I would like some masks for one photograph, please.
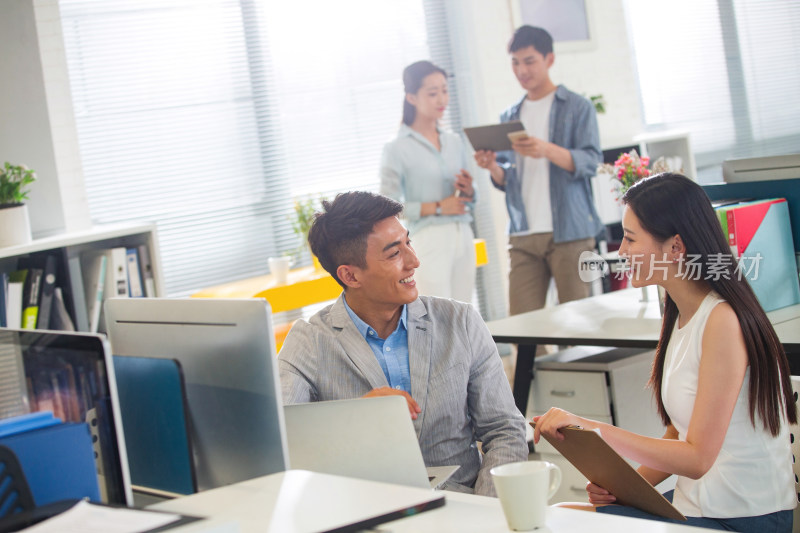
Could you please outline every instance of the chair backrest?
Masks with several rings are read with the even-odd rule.
[[[794,510],[792,531],[795,533],[800,533],[800,425],[792,425],[790,428],[791,447],[793,459],[793,468],[795,480],[795,489],[798,499],[798,505]],[[798,399],[800,396],[800,376],[791,376],[791,382],[794,393],[794,400],[800,409]]]
[[[178,360],[127,356],[113,356],[114,365],[132,485],[139,491],[154,489],[175,495],[185,495],[197,492],[197,483],[189,425],[185,384]]]
[[[0,518],[31,510],[35,507],[34,500],[21,466],[14,452],[8,447],[0,445],[0,491]]]

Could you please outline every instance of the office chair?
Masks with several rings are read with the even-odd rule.
[[[793,465],[792,464],[795,480],[795,491],[797,494],[799,505],[794,509],[793,516],[793,533],[800,533],[800,425],[792,425],[790,428],[790,434]],[[800,409],[798,398],[800,395],[800,376],[791,376],[791,382],[794,393],[794,400]]]
[[[0,488],[0,519],[22,512],[32,510],[35,506],[33,497],[19,461],[13,451],[7,447],[0,444]]]

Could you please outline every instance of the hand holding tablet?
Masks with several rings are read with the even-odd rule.
[[[486,150],[497,152],[511,150],[511,146],[512,140],[518,140],[528,137],[520,120],[498,124],[483,126],[464,128],[465,133],[472,146],[475,151]],[[515,137],[512,139],[512,133]]]
[[[527,139],[529,134],[523,130],[521,131],[517,131],[509,132],[507,135],[511,143]]]

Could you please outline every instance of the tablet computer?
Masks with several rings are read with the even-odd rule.
[[[511,140],[508,135],[516,132],[520,132],[524,133],[524,127],[520,121],[512,121],[510,122],[483,126],[464,128],[464,131],[474,150],[483,150],[500,151],[511,150]]]
[[[553,439],[542,433],[542,436],[590,481],[606,489],[616,497],[618,504],[634,507],[658,516],[685,521],[686,517],[676,508],[654,487],[626,461],[606,443],[597,431],[588,430],[573,426],[559,429],[565,438],[561,440]],[[534,423],[530,422],[531,426],[535,427]]]

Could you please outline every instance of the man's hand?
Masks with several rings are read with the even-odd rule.
[[[486,150],[479,150],[475,152],[474,157],[476,162],[480,167],[491,171],[495,167],[497,166],[496,158],[496,154],[494,151]]]
[[[486,150],[477,150],[474,155],[475,160],[478,166],[489,171],[492,180],[498,185],[503,186],[505,182],[505,172],[502,167],[499,166],[496,159],[496,154],[494,151]]]
[[[372,390],[362,397],[364,398],[385,396],[389,396],[393,395],[402,396],[406,399],[411,417],[413,420],[417,419],[418,415],[421,411],[421,409],[417,403],[406,391],[400,390],[386,386],[378,388]]]
[[[534,158],[547,158],[548,149],[551,143],[535,137],[527,137],[512,143],[512,149],[521,155]]]

